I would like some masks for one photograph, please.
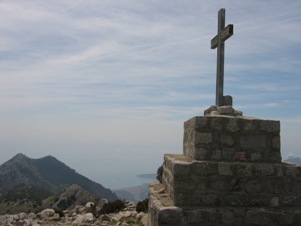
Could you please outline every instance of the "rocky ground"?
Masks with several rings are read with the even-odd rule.
[[[136,210],[136,204],[132,202],[125,202],[125,208],[121,211],[116,213],[104,214],[96,214],[95,212],[94,203],[89,202],[84,206],[77,206],[70,210],[66,210],[62,212],[57,210],[48,208],[43,210],[38,213],[28,213],[8,214],[0,216],[0,225],[7,226],[40,226],[44,225],[51,226],[90,226],[94,225],[103,226],[113,225],[126,226],[147,226],[147,213],[142,212],[138,213]]]

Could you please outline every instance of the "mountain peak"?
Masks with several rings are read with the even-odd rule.
[[[30,159],[32,158],[30,158],[24,154],[23,153],[19,153],[17,154],[8,161],[13,160],[21,160],[26,159],[26,160]],[[36,159],[31,159],[34,161],[37,160],[54,160],[59,161],[56,158],[50,155],[49,155]]]
[[[20,162],[24,163],[29,161],[31,159],[25,155],[21,153],[19,153],[14,156],[14,157],[7,161],[7,163],[15,163]]]
[[[19,189],[30,187],[38,191],[42,191],[43,194],[54,194],[61,191],[64,188],[73,184],[77,184],[90,193],[98,198],[105,198],[111,200],[118,198],[110,189],[105,188],[101,185],[77,173],[76,171],[50,155],[37,159],[32,159],[21,153],[19,153],[8,161],[0,166],[0,197],[14,190]],[[34,192],[32,193],[36,194],[39,192]]]
[[[22,153],[19,153],[15,155],[12,159],[28,159],[28,157]]]
[[[43,157],[39,159],[36,160],[41,160],[54,161],[60,161],[54,157],[50,155],[48,155]]]

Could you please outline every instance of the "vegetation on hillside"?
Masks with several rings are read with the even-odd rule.
[[[136,210],[138,212],[146,212],[144,213],[148,212],[149,199],[148,198],[144,200],[137,203]]]
[[[0,214],[10,213],[25,212],[34,211],[37,207],[41,205],[42,201],[43,200],[53,194],[44,189],[31,186],[19,186],[1,195],[0,202]]]
[[[114,200],[116,201],[109,202],[104,204],[102,208],[99,213],[101,214],[105,214],[114,213],[118,212],[124,209],[125,207],[125,202],[121,200]]]

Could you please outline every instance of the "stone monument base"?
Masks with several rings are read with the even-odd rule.
[[[160,193],[160,189],[164,189],[162,184],[152,184],[150,187],[150,196],[149,219],[149,225],[154,226],[256,226],[260,225],[269,226],[285,226],[283,225],[297,226],[301,226],[301,208],[288,207],[279,209],[279,208],[244,207],[180,207],[174,206],[171,197],[166,193]]]
[[[162,184],[151,184],[149,194],[149,226],[256,226],[260,225],[277,226],[301,226],[301,165],[281,163],[280,140],[280,121],[265,120],[239,116],[227,115],[208,115],[194,117],[184,122],[184,134],[183,155],[167,154],[164,157]]]
[[[149,222],[151,226],[220,226],[224,225],[239,226],[270,225],[274,226],[289,225],[294,226],[301,225],[301,196],[300,192],[301,184],[300,176],[301,172],[301,167],[294,164],[282,163],[223,162],[219,161],[201,161],[193,160],[183,155],[165,154],[163,184],[150,184],[150,191]]]

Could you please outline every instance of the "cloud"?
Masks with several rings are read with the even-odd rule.
[[[79,64],[84,64],[98,60],[99,61],[104,58],[112,57],[116,54],[120,54],[117,52],[125,51],[121,49],[125,48],[124,47],[115,42],[108,42],[100,45],[90,46],[86,49],[77,53],[74,53],[60,57],[56,57],[46,62],[50,67],[51,65],[55,66],[74,67]]]
[[[44,90],[57,89],[58,86],[67,88],[66,93],[70,98],[79,96],[71,93],[80,92],[88,93],[94,82],[100,90],[106,90],[106,85],[116,83],[118,88],[115,92],[120,92],[130,85],[134,87],[139,86],[146,90],[152,88],[155,92],[164,88],[161,84],[167,82],[165,97],[171,95],[167,93],[179,93],[185,96],[183,92],[178,91],[179,85],[173,86],[174,90],[169,90],[174,81],[183,82],[182,76],[193,84],[206,87],[201,95],[209,95],[208,85],[214,86],[214,80],[210,75],[215,73],[215,51],[209,50],[209,41],[216,31],[216,10],[218,3],[205,7],[203,3],[196,3],[183,6],[182,2],[176,2],[171,9],[170,2],[139,3],[132,6],[124,2],[113,3],[106,1],[99,3],[95,1],[78,1],[71,4],[67,2],[34,4],[33,2],[20,4],[16,2],[4,2],[2,9],[9,18],[8,26],[18,32],[19,22],[25,20],[22,26],[25,31],[30,31],[29,35],[25,35],[25,42],[16,36],[12,39],[6,37],[9,46],[15,46],[10,53],[14,56],[4,66],[15,71],[13,77],[29,79],[23,84],[16,84],[17,79],[4,79],[10,82],[12,86],[37,86]],[[299,18],[298,13],[298,2],[293,6],[282,8],[280,2],[275,3],[271,8],[264,3],[257,2],[262,8],[256,14],[254,4],[242,5],[238,2],[226,2],[227,10],[227,22],[235,23],[235,35],[227,42],[226,70],[232,74],[225,79],[243,81],[245,77],[240,78],[237,74],[252,70],[256,67],[261,70],[280,70],[288,72],[295,72],[298,61],[291,57],[280,57],[269,59],[267,54],[275,48],[281,49],[284,43],[296,41],[290,30],[297,30]],[[269,84],[269,80],[261,80],[262,84],[246,84],[245,88],[267,91],[277,91],[291,90],[294,84],[289,84],[281,89],[278,84]],[[191,92],[187,90],[187,95],[194,99],[195,91]],[[77,89],[81,83],[88,90]],[[160,9],[154,13],[150,13],[149,9]],[[111,91],[110,97],[117,97]],[[262,53],[268,60],[263,61]],[[266,13],[268,8],[274,13]],[[99,6],[104,10],[96,10]],[[121,83],[127,84],[121,88]],[[23,44],[23,51],[19,48]],[[274,90],[267,88],[274,86]],[[149,94],[140,92],[135,94]],[[6,74],[12,75],[11,71]],[[255,57],[259,52],[260,56]],[[49,84],[48,88],[44,86]]]
[[[298,152],[298,139],[291,139],[290,134],[299,132],[300,92],[300,32],[301,21],[300,14],[301,2],[292,0],[289,5],[277,0],[272,3],[261,1],[244,2],[238,1],[163,1],[92,1],[24,1],[12,0],[0,2],[0,30],[2,35],[0,39],[0,76],[1,82],[0,101],[1,131],[2,137],[0,149],[18,153],[26,148],[36,155],[41,151],[58,154],[68,161],[67,154],[63,156],[58,150],[64,150],[69,154],[76,150],[77,155],[82,157],[81,149],[95,156],[99,150],[125,150],[130,154],[132,150],[139,150],[144,153],[154,150],[154,154],[161,155],[161,150],[182,150],[182,122],[194,116],[203,114],[203,110],[214,104],[216,68],[216,50],[210,50],[210,41],[217,33],[217,12],[222,6],[227,9],[226,24],[234,23],[234,35],[226,42],[225,71],[225,93],[233,96],[235,108],[243,110],[245,115],[267,118],[283,118],[285,123],[296,124],[292,127],[286,126],[283,144],[293,152]]]

